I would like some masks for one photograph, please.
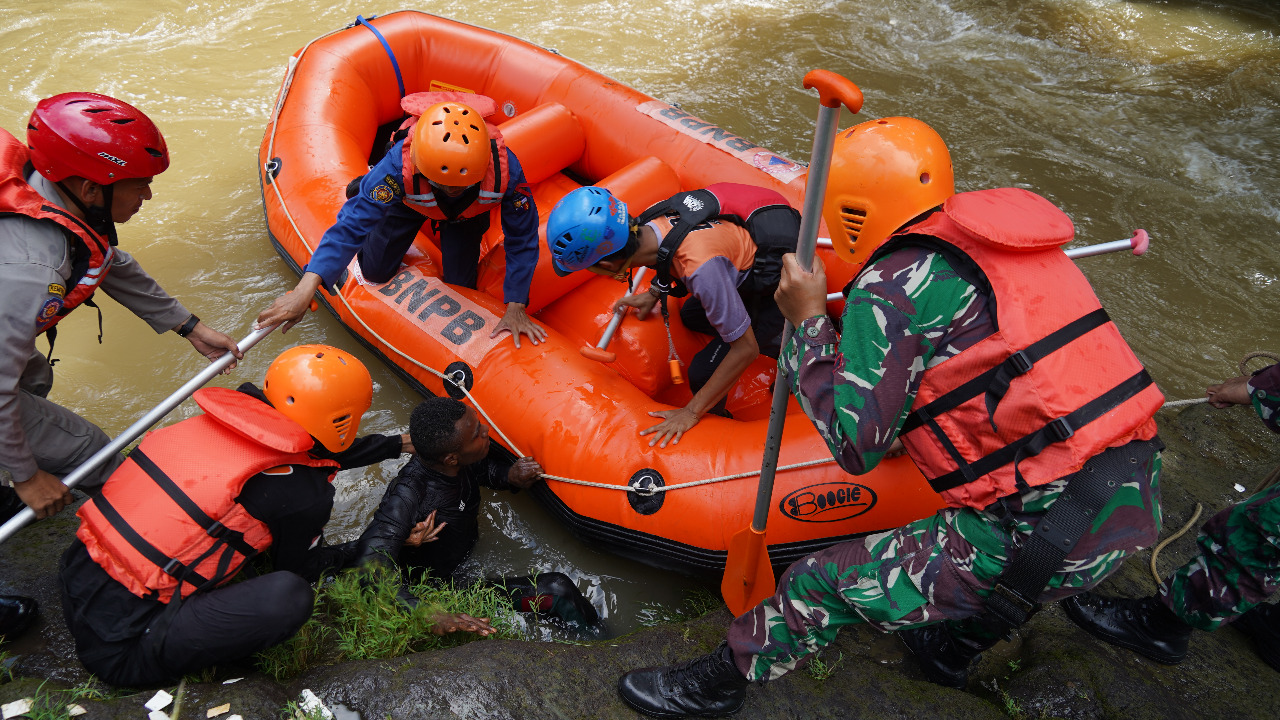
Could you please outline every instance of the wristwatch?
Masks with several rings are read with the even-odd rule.
[[[200,320],[194,313],[181,325],[175,331],[180,337],[187,338],[193,331]]]

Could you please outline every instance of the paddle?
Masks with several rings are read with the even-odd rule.
[[[790,390],[789,383],[780,372],[775,385],[753,520],[750,526],[738,532],[731,540],[721,590],[726,603],[735,616],[742,614],[775,591],[775,579],[767,549],[765,532]],[[796,257],[801,267],[807,270],[811,267],[825,192],[831,154],[842,104],[857,114],[863,102],[862,92],[854,83],[833,72],[817,69],[805,74],[803,88],[818,90],[820,103],[808,175]],[[784,347],[793,330],[791,323],[785,322],[783,336]]]
[[[69,488],[74,487],[87,475],[142,434],[210,380],[232,364],[236,357],[229,351],[214,361],[163,401],[130,426],[121,434],[61,480]],[[24,508],[0,527],[0,544],[10,538],[20,529],[36,517],[31,508]],[[256,330],[238,343],[238,348],[243,354],[272,332],[277,326],[273,325]]]
[[[598,343],[594,346],[585,346],[580,348],[580,352],[584,357],[603,363],[613,363],[616,359],[616,354],[606,350],[627,311],[627,306],[622,306],[617,309]],[[641,266],[634,274],[629,294],[636,294],[646,275],[647,268]]]
[[[1146,253],[1149,247],[1149,235],[1144,229],[1136,229],[1130,239],[1105,242],[1082,247],[1068,249],[1063,252],[1069,258],[1076,259],[1125,250],[1130,250],[1134,256],[1140,256]],[[843,291],[827,294],[826,299],[828,303],[840,301],[844,299]]]

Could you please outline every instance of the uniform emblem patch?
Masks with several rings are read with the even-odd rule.
[[[38,313],[37,324],[41,325],[54,318],[63,306],[63,299],[60,297],[50,297],[43,305]]]
[[[58,297],[65,297],[65,288],[63,285],[55,283],[48,284],[48,294]]]
[[[389,204],[394,198],[392,191],[386,184],[379,184],[370,192],[370,196],[373,201],[382,204]]]
[[[512,201],[513,207],[520,211],[527,211],[530,207],[530,202],[532,195],[532,191],[528,184],[522,183],[515,187],[516,194]]]

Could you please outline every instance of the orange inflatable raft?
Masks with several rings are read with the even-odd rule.
[[[477,291],[446,285],[439,279],[439,252],[427,223],[396,277],[384,285],[367,284],[350,268],[336,297],[321,293],[333,313],[365,344],[423,392],[469,397],[492,425],[494,438],[512,453],[536,457],[551,478],[534,489],[544,506],[584,541],[652,565],[690,572],[721,571],[731,536],[751,523],[768,417],[774,363],[763,356],[741,378],[727,402],[734,419],[707,416],[676,445],[653,449],[637,432],[658,422],[646,413],[683,405],[690,397],[687,385],[671,383],[662,320],[625,317],[608,348],[618,359],[608,365],[585,357],[579,349],[595,345],[611,318],[611,305],[626,289],[616,281],[584,272],[558,278],[543,244],[528,310],[551,335],[544,344],[516,349],[508,335],[490,339],[491,328],[501,318],[504,265],[499,222],[494,222],[483,246]],[[608,187],[632,207],[642,209],[677,192],[727,180],[775,188],[799,208],[803,199],[805,168],[686,112],[639,93],[562,56],[503,34],[411,10],[359,22],[307,44],[292,58],[260,150],[260,179],[270,237],[295,271],[304,266],[345,199],[344,186],[380,156],[388,132],[402,119],[401,95],[430,90],[462,90],[492,97],[500,109],[495,121],[522,164],[545,223],[548,212],[565,193],[585,183]],[[851,477],[832,462],[827,447],[793,400],[782,443],[767,536],[771,560],[779,566],[838,540],[895,527],[934,512],[941,503],[906,457],[887,461],[867,475]],[[709,339],[682,328],[673,306],[671,329],[679,355],[687,360]],[[848,282],[848,266],[825,254],[833,290]]]

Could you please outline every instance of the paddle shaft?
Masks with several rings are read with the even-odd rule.
[[[800,266],[807,271],[811,268],[817,237],[817,231],[825,194],[841,103],[836,101],[833,108],[824,99],[820,104],[807,180],[797,248],[797,259]],[[790,391],[790,382],[780,371],[775,384],[753,519],[751,528],[761,534],[766,528]],[[782,338],[783,348],[794,330],[789,320],[784,323]],[[856,113],[860,107],[860,97],[857,108],[850,108]]]
[[[1145,230],[1140,229],[1135,231],[1134,236],[1129,239],[1113,241],[1064,250],[1064,254],[1069,258],[1076,259],[1126,250],[1132,251],[1133,255],[1141,255],[1146,252],[1149,242],[1148,236]],[[843,300],[843,292],[829,293],[826,297],[827,303]]]
[[[236,361],[233,353],[225,353],[197,374],[162,402],[136,421],[118,436],[60,481],[69,488],[74,487],[90,473],[141,435],[204,385]],[[24,508],[0,527],[0,544],[36,517],[31,508]],[[243,354],[272,332],[277,326],[273,325],[255,331],[240,341],[237,346]]]
[[[606,349],[610,343],[613,336],[620,325],[627,311],[627,306],[622,306],[617,309],[605,330],[600,340],[595,347],[602,350]],[[633,295],[637,293],[646,275],[648,267],[640,267],[635,271],[629,294]]]

